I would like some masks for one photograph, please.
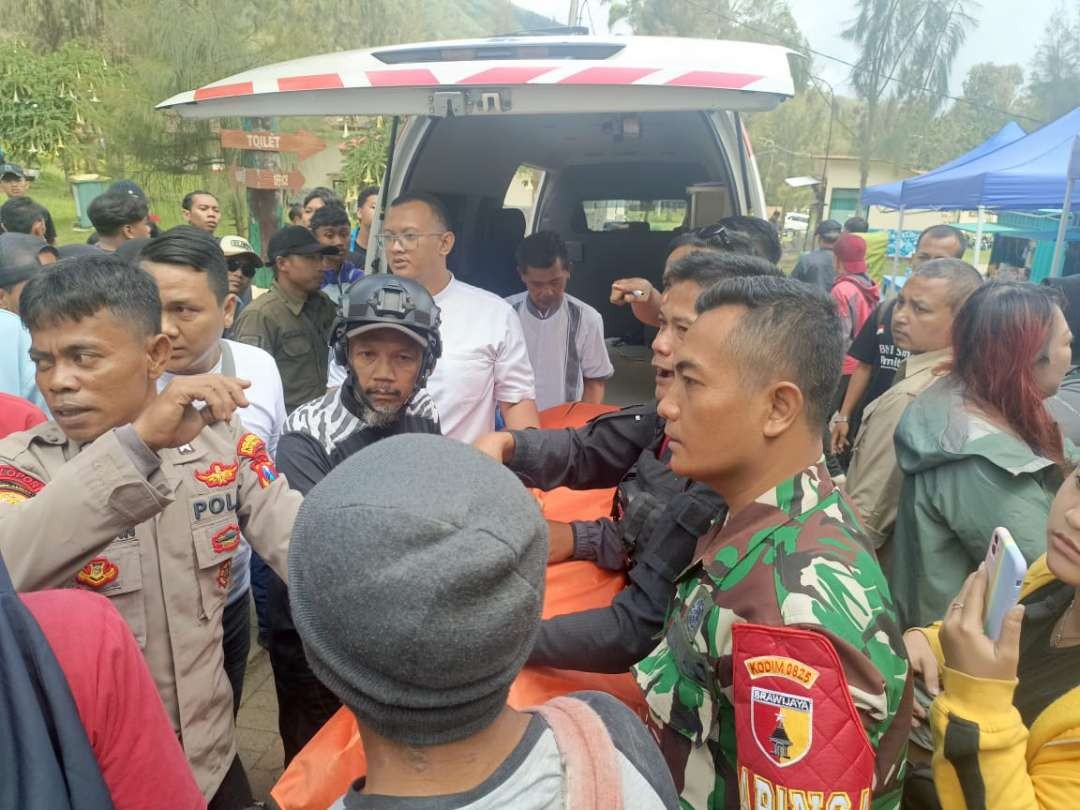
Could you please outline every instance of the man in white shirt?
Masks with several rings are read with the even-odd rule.
[[[250,405],[237,411],[246,427],[265,441],[272,458],[284,426],[286,414],[281,380],[274,358],[262,349],[222,338],[224,330],[232,324],[237,299],[229,293],[228,265],[218,242],[207,231],[188,226],[178,226],[147,243],[139,254],[138,265],[156,280],[162,305],[162,332],[170,338],[172,351],[166,373],[158,380],[159,391],[176,375],[216,373],[248,380],[252,384],[244,391]],[[231,580],[223,614],[225,669],[233,689],[234,713],[239,708],[250,643],[249,594],[252,551],[245,540],[232,560]]]
[[[592,307],[565,292],[571,266],[566,245],[553,231],[540,231],[526,238],[518,247],[516,257],[518,270],[527,289],[506,299],[520,317],[536,381],[537,405],[541,410],[567,402],[578,401],[602,403],[606,382],[614,372],[605,344],[602,316]]]
[[[470,443],[494,429],[498,407],[508,430],[539,426],[533,373],[520,321],[510,305],[496,295],[456,279],[445,263],[455,241],[446,209],[438,198],[426,193],[406,193],[393,202],[378,238],[393,274],[419,281],[432,295],[441,312],[443,355],[426,385],[438,408],[444,435]]]

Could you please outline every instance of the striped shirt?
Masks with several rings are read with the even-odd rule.
[[[579,401],[583,394],[585,379],[606,380],[612,376],[613,370],[604,340],[603,320],[598,310],[570,295],[564,295],[561,304],[552,311],[541,313],[530,300],[526,291],[506,298],[517,313],[522,323],[530,361],[535,375],[537,407],[541,410],[566,402]]]
[[[286,432],[300,432],[315,437],[329,456],[340,441],[368,426],[362,419],[351,412],[342,401],[340,388],[326,391],[323,397],[308,402],[296,409],[286,420]],[[408,415],[429,419],[438,425],[439,417],[435,404],[427,390],[422,389],[416,393],[404,411]]]

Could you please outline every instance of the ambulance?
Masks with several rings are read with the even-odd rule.
[[[558,232],[568,244],[574,266],[568,291],[601,310],[607,335],[641,340],[641,327],[628,310],[607,303],[612,280],[639,275],[659,284],[668,243],[683,228],[707,224],[728,213],[767,217],[761,183],[742,119],[743,114],[770,110],[794,94],[789,51],[782,47],[731,41],[642,37],[597,37],[562,29],[548,34],[402,45],[322,55],[257,68],[172,97],[158,106],[191,118],[295,116],[383,115],[391,119],[392,142],[380,208],[403,191],[433,191],[448,205],[457,241],[449,266],[459,278],[502,295],[521,290],[513,253],[525,235],[544,228]],[[386,269],[374,239],[368,250],[369,269]]]

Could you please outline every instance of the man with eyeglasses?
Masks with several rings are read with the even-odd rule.
[[[392,273],[421,283],[433,297],[442,314],[441,330],[444,354],[427,385],[440,414],[444,435],[463,441],[472,442],[495,428],[497,408],[509,430],[540,426],[535,400],[534,376],[519,318],[507,302],[491,293],[461,281],[447,268],[447,257],[456,242],[445,207],[437,197],[424,193],[408,193],[397,198],[392,204],[378,240]]]

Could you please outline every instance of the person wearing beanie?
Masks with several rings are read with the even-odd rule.
[[[539,629],[548,551],[547,530],[536,502],[511,472],[469,446],[442,437],[405,434],[368,446],[341,464],[308,494],[295,523],[289,563],[294,619],[313,671],[356,716],[369,770],[332,807],[336,810],[412,808],[550,808],[573,807],[583,792],[599,806],[634,808],[677,808],[674,786],[655,743],[631,711],[611,696],[584,692],[522,713],[507,707],[509,688],[526,662]]]
[[[339,363],[349,369],[345,383],[297,409],[288,418],[278,447],[277,462],[293,487],[305,495],[339,463],[364,447],[393,435],[408,433],[440,434],[438,414],[424,385],[442,351],[439,330],[439,310],[427,290],[414,281],[380,273],[360,280],[346,290],[341,312],[332,330],[331,352]],[[273,669],[279,709],[278,720],[286,766],[340,707],[340,701],[311,673],[290,613],[288,587],[272,571],[267,574],[267,647]],[[316,219],[334,206],[325,206],[314,213]]]
[[[19,300],[21,291],[32,276],[44,265],[50,265],[57,261],[57,250],[38,237],[20,233],[0,233],[0,392],[20,397],[45,410],[46,404],[36,384],[34,364],[29,359],[31,337],[19,318]]]

